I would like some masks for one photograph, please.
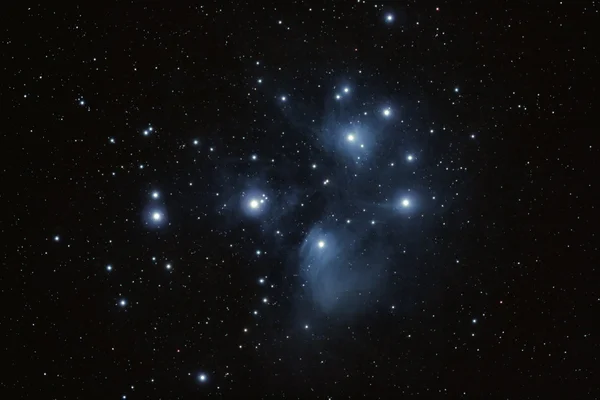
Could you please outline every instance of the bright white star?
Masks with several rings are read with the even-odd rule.
[[[412,155],[408,155],[407,158],[408,161],[413,161],[414,157]]]
[[[392,22],[394,18],[392,14],[387,14],[386,17],[386,21],[388,22]]]
[[[387,117],[389,117],[391,114],[391,109],[387,108],[388,109],[383,110],[383,115]]]
[[[347,136],[347,140],[350,142],[354,142],[355,138],[356,137],[352,134],[350,134]]]
[[[410,202],[409,199],[403,199],[401,203],[404,208],[405,206],[405,208],[410,206]]]
[[[160,195],[159,196],[159,192],[155,191],[152,194],[152,198],[154,199],[158,199]]]
[[[55,243],[56,242],[60,241],[60,238],[57,234],[54,238]]]
[[[152,215],[152,219],[156,222],[157,222],[161,221],[162,217],[162,214],[159,212],[154,212]]]
[[[318,243],[318,247],[320,248],[324,248],[325,246],[325,242],[323,241],[319,241]]]
[[[207,381],[207,377],[206,374],[201,374],[198,376],[198,380],[203,383]]]
[[[121,299],[119,303],[119,304],[121,307],[125,307],[127,305],[127,301],[125,299]]]
[[[112,271],[112,265],[107,265],[106,267],[107,271]]]

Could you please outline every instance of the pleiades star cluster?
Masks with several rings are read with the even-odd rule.
[[[598,2],[499,3],[477,2],[223,2],[211,1],[195,5],[158,2],[8,5],[0,45],[2,56],[3,219],[2,336],[0,399],[395,399],[406,398],[489,399],[598,398],[598,310],[595,159],[599,156],[593,137],[598,94]]]

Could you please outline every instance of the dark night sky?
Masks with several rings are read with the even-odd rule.
[[[157,2],[118,5],[5,6],[1,40],[2,184],[3,223],[1,294],[3,300],[0,393],[2,399],[175,399],[208,398],[305,399],[406,398],[590,399],[599,397],[598,294],[597,180],[592,163],[600,156],[592,136],[597,130],[599,51],[597,37],[599,2],[463,2],[212,2],[190,7]]]

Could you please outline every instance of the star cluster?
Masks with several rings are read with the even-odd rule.
[[[591,27],[598,4],[522,5],[497,9],[491,4],[358,3],[280,4],[123,5],[100,11],[93,4],[61,11],[41,6],[24,6],[8,19],[4,40],[7,166],[3,171],[6,184],[5,263],[5,376],[2,389],[29,398],[324,398],[511,398],[566,389],[573,398],[593,398],[593,308],[597,303],[592,280],[596,248],[593,219],[594,178],[588,175],[598,150],[585,135],[592,127],[594,84],[587,82],[596,63]]]

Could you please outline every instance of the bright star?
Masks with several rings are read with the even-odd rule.
[[[121,299],[119,303],[119,304],[121,307],[125,307],[127,305],[127,301],[125,299]]]
[[[455,93],[458,93],[459,92],[459,88],[457,87],[455,87],[454,90]]]
[[[115,139],[113,138],[111,138],[109,139],[110,143],[114,144],[115,143]]]
[[[260,278],[259,280],[259,284],[264,284],[265,283],[265,279],[264,278]]]
[[[413,161],[414,157],[412,155],[408,155],[407,158],[408,161]]]
[[[261,251],[260,250],[256,250],[256,255],[260,256],[261,255]]]
[[[156,222],[157,222],[161,221],[162,217],[162,214],[159,212],[154,212],[152,215],[152,219]]]
[[[256,160],[257,159],[257,155],[252,155],[251,158],[252,160]]]
[[[152,194],[152,198],[154,199],[158,199],[159,197],[159,192],[155,191]]]
[[[347,136],[347,140],[350,142],[354,142],[355,138],[356,137],[352,134],[350,134]]]
[[[324,248],[325,246],[325,242],[323,241],[319,241],[318,243],[318,247],[320,248]]]
[[[194,140],[193,143],[193,145],[198,145],[199,143],[199,141],[198,140]]]
[[[259,201],[255,200],[257,199],[252,199],[254,200],[251,200],[249,204],[252,209],[257,209],[259,206]]]
[[[171,264],[166,264],[166,269],[169,270],[172,268]]]
[[[401,203],[404,208],[405,206],[405,208],[410,206],[410,202],[409,199],[403,199]]]
[[[282,96],[281,99],[284,103],[287,99],[286,96]]]
[[[392,14],[387,14],[386,17],[386,21],[388,22],[392,22],[394,18]]]
[[[387,108],[384,110],[383,111],[383,115],[387,117],[389,117],[391,114],[391,109]]]
[[[106,267],[107,271],[112,271],[112,265],[107,265]]]
[[[338,94],[335,96],[337,100],[341,99],[341,96]]]
[[[475,320],[474,318],[472,321],[473,324],[476,324],[477,322],[476,318]]]
[[[56,242],[60,241],[60,238],[57,234],[54,238],[55,243]]]
[[[207,381],[207,377],[206,374],[201,374],[198,376],[198,380],[203,383]]]
[[[345,87],[344,90],[345,93],[348,93],[349,92],[349,88],[347,87]]]

